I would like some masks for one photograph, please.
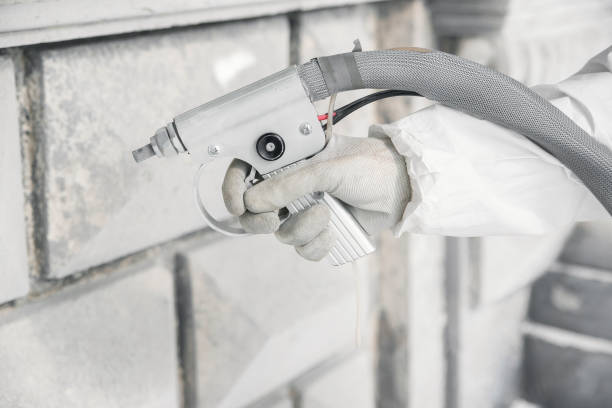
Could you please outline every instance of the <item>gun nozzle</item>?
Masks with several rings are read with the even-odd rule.
[[[154,150],[151,144],[150,143],[140,148],[133,151],[132,152],[133,157],[136,163],[137,162],[138,163],[156,155]]]

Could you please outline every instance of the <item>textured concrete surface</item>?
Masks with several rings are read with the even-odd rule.
[[[64,408],[73,407],[177,407],[179,398],[175,338],[174,302],[171,274],[158,266],[143,270],[119,273],[112,277],[100,277],[91,282],[79,284],[15,310],[5,308],[0,316],[0,406],[25,408],[34,407]]]
[[[559,346],[533,336],[527,336],[525,340],[524,375],[524,390],[526,398],[545,407],[566,408],[594,408],[609,407],[612,397],[612,355],[599,352],[595,352],[567,346]]]
[[[612,340],[612,325],[610,321],[610,316],[612,312],[612,280],[606,281],[582,278],[561,273],[549,273],[541,278],[534,284],[530,301],[529,314],[530,319],[537,322],[562,328],[572,331],[589,335],[606,338]]]
[[[358,354],[329,368],[326,372],[318,373],[317,377],[307,382],[300,384],[297,389],[300,394],[301,408],[333,408],[340,407],[363,408],[375,408],[374,363],[372,354],[368,350],[364,350]]]
[[[16,100],[15,77],[13,61],[8,56],[0,56],[0,122],[2,126],[0,133],[0,286],[0,304],[27,294],[29,286],[24,213],[24,194],[22,180],[22,166],[20,140],[18,121],[18,108]]]
[[[377,48],[376,39],[377,16],[376,9],[372,6],[364,5],[360,6],[332,9],[327,9],[304,13],[299,17],[299,62],[305,62],[314,57],[350,52],[353,47],[353,41],[358,38],[363,46],[364,50]],[[353,113],[334,126],[334,131],[343,135],[359,137],[367,136],[369,126],[376,121],[376,111],[374,105],[369,105]],[[370,90],[344,92],[338,95],[335,106],[340,107],[360,97],[374,92]],[[327,113],[329,105],[329,98],[315,103],[319,113]]]
[[[603,222],[581,223],[577,225],[566,244],[561,256],[561,260],[568,263],[588,266],[612,271],[612,222]]]
[[[334,268],[324,263],[312,263],[297,257],[293,248],[279,243],[272,236],[255,236],[245,238],[227,239],[188,254],[193,310],[194,331],[193,336],[197,373],[196,390],[198,403],[203,406],[228,407],[241,407],[262,397],[287,381],[339,351],[354,344],[355,306],[354,277],[351,267]],[[362,284],[361,297],[366,302],[369,294],[366,285]],[[367,313],[368,308],[362,307],[362,313]]]
[[[162,161],[155,158],[138,165],[132,161],[131,150],[145,143],[157,128],[165,124],[177,114],[286,66],[288,62],[288,27],[283,17],[110,40],[47,50],[40,53],[44,88],[42,135],[46,146],[45,198],[47,203],[49,272],[52,277],[59,277],[99,264],[159,242],[170,239],[205,226],[193,202],[191,187],[196,164],[185,157]],[[218,214],[223,202],[211,180],[206,199]],[[220,183],[224,168],[218,165],[209,176]]]

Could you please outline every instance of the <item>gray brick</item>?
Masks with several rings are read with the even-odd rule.
[[[596,223],[582,223],[578,224],[567,242],[565,247],[561,256],[561,260],[570,263],[590,266],[605,269],[612,270],[612,223],[608,221]]]
[[[22,166],[18,120],[18,111],[14,67],[11,59],[5,56],[0,56],[0,121],[2,128],[0,135],[0,200],[0,303],[6,302],[25,295],[28,291],[29,287],[24,214],[24,196],[22,180]]]
[[[529,315],[531,320],[588,335],[612,339],[612,326],[609,321],[612,313],[612,282],[606,281],[586,279],[561,273],[549,273],[537,281],[534,285],[530,302]]]
[[[525,341],[524,370],[524,391],[527,399],[546,407],[565,408],[598,408],[611,406],[612,396],[612,355],[556,345],[533,336],[526,336]]]
[[[159,266],[144,270],[122,273],[110,278],[101,278],[69,288],[16,310],[4,310],[0,319],[0,406],[25,408],[30,407],[176,407],[178,403],[177,368],[173,292],[171,274]]]
[[[188,254],[193,310],[194,330],[193,337],[197,375],[195,391],[200,406],[240,407],[253,402],[337,352],[354,345],[355,304],[354,279],[351,267],[334,268],[324,263],[311,263],[298,257],[293,248],[279,243],[271,236],[254,236],[245,238],[227,239]],[[369,304],[367,286],[363,283],[361,295],[364,304]],[[366,317],[368,308],[364,305],[361,310]]]
[[[301,407],[306,408],[333,408],[340,407],[363,408],[375,408],[374,369],[374,361],[371,353],[364,351],[330,368],[299,388]]]
[[[152,132],[183,111],[285,67],[288,62],[288,27],[285,18],[259,20],[102,41],[42,51],[41,58],[44,92],[42,125],[46,159],[45,192],[50,277],[61,277],[203,227],[204,223],[193,203],[191,188],[193,174],[198,164],[185,157],[165,161],[151,160],[140,165],[134,164],[129,151],[147,141]],[[222,208],[220,195],[209,194],[214,210]],[[218,165],[209,177],[222,178],[223,167]]]

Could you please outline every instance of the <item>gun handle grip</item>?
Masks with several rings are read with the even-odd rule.
[[[318,203],[326,204],[330,211],[330,227],[335,235],[336,240],[328,256],[332,265],[337,266],[352,262],[375,251],[375,247],[370,240],[368,235],[357,221],[349,212],[342,203],[327,193],[317,193],[306,195],[291,203],[286,207],[291,214],[295,214],[308,208]]]

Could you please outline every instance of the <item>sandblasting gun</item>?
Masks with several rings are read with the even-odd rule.
[[[184,153],[190,154],[202,164],[194,179],[194,189],[198,206],[210,228],[231,236],[248,235],[243,229],[232,226],[235,222],[220,222],[205,209],[199,190],[199,180],[206,166],[217,158],[237,158],[249,163],[261,178],[273,177],[321,151],[326,145],[325,127],[340,120],[353,111],[375,100],[397,95],[418,95],[517,131],[553,155],[579,177],[611,214],[612,207],[612,151],[592,138],[564,114],[546,100],[514,79],[474,62],[442,52],[417,48],[408,48],[374,51],[362,51],[357,46],[353,52],[316,58],[302,65],[290,67],[179,115],[151,136],[150,143],[132,152],[134,159],[139,162],[153,156],[169,157]],[[292,215],[317,203],[329,206],[331,217],[330,226],[337,239],[329,255],[332,264],[339,265],[353,261],[376,250],[370,238],[341,202],[326,193],[312,193],[286,205]],[[311,103],[344,91],[364,88],[385,89],[335,110],[332,115],[319,115]]]

